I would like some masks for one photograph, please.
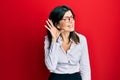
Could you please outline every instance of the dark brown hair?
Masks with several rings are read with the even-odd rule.
[[[71,10],[68,6],[62,5],[64,6],[58,6],[52,10],[52,11],[49,16],[49,19],[52,20],[54,26],[56,27],[56,26],[63,17],[66,12],[70,10],[73,15],[73,19],[75,16],[72,10],[72,8]],[[80,43],[79,37],[78,36],[75,32],[75,31],[71,32],[70,31],[69,39],[72,39],[76,44],[79,43]],[[52,37],[49,30],[46,32],[48,33],[49,47],[49,49],[51,44],[52,38]]]

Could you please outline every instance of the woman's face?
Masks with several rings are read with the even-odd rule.
[[[73,15],[70,10],[68,11],[67,11],[63,17],[59,22],[58,26],[56,26],[60,29],[62,29],[67,32],[71,32],[74,31],[74,27],[75,23],[73,16]]]

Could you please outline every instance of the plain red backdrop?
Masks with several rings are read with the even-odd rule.
[[[92,76],[92,80],[120,80],[120,47],[119,49],[120,43],[119,41],[120,37],[120,5],[119,7],[120,1],[118,0],[1,0],[0,3],[0,74],[0,80],[47,80],[48,76],[49,76],[49,72],[45,66],[44,61],[44,37],[46,34],[46,30],[44,27],[45,21],[48,17],[51,10],[56,6],[65,4],[71,7],[75,13],[76,17],[76,30],[86,36],[88,43],[89,52],[91,65]]]

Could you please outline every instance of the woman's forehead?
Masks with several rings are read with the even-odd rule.
[[[68,17],[73,16],[72,12],[70,10],[66,12],[63,17]]]

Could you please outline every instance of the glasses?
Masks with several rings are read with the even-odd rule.
[[[60,20],[64,20],[65,22],[69,22],[74,20],[74,17],[73,16],[69,17],[66,17]]]

